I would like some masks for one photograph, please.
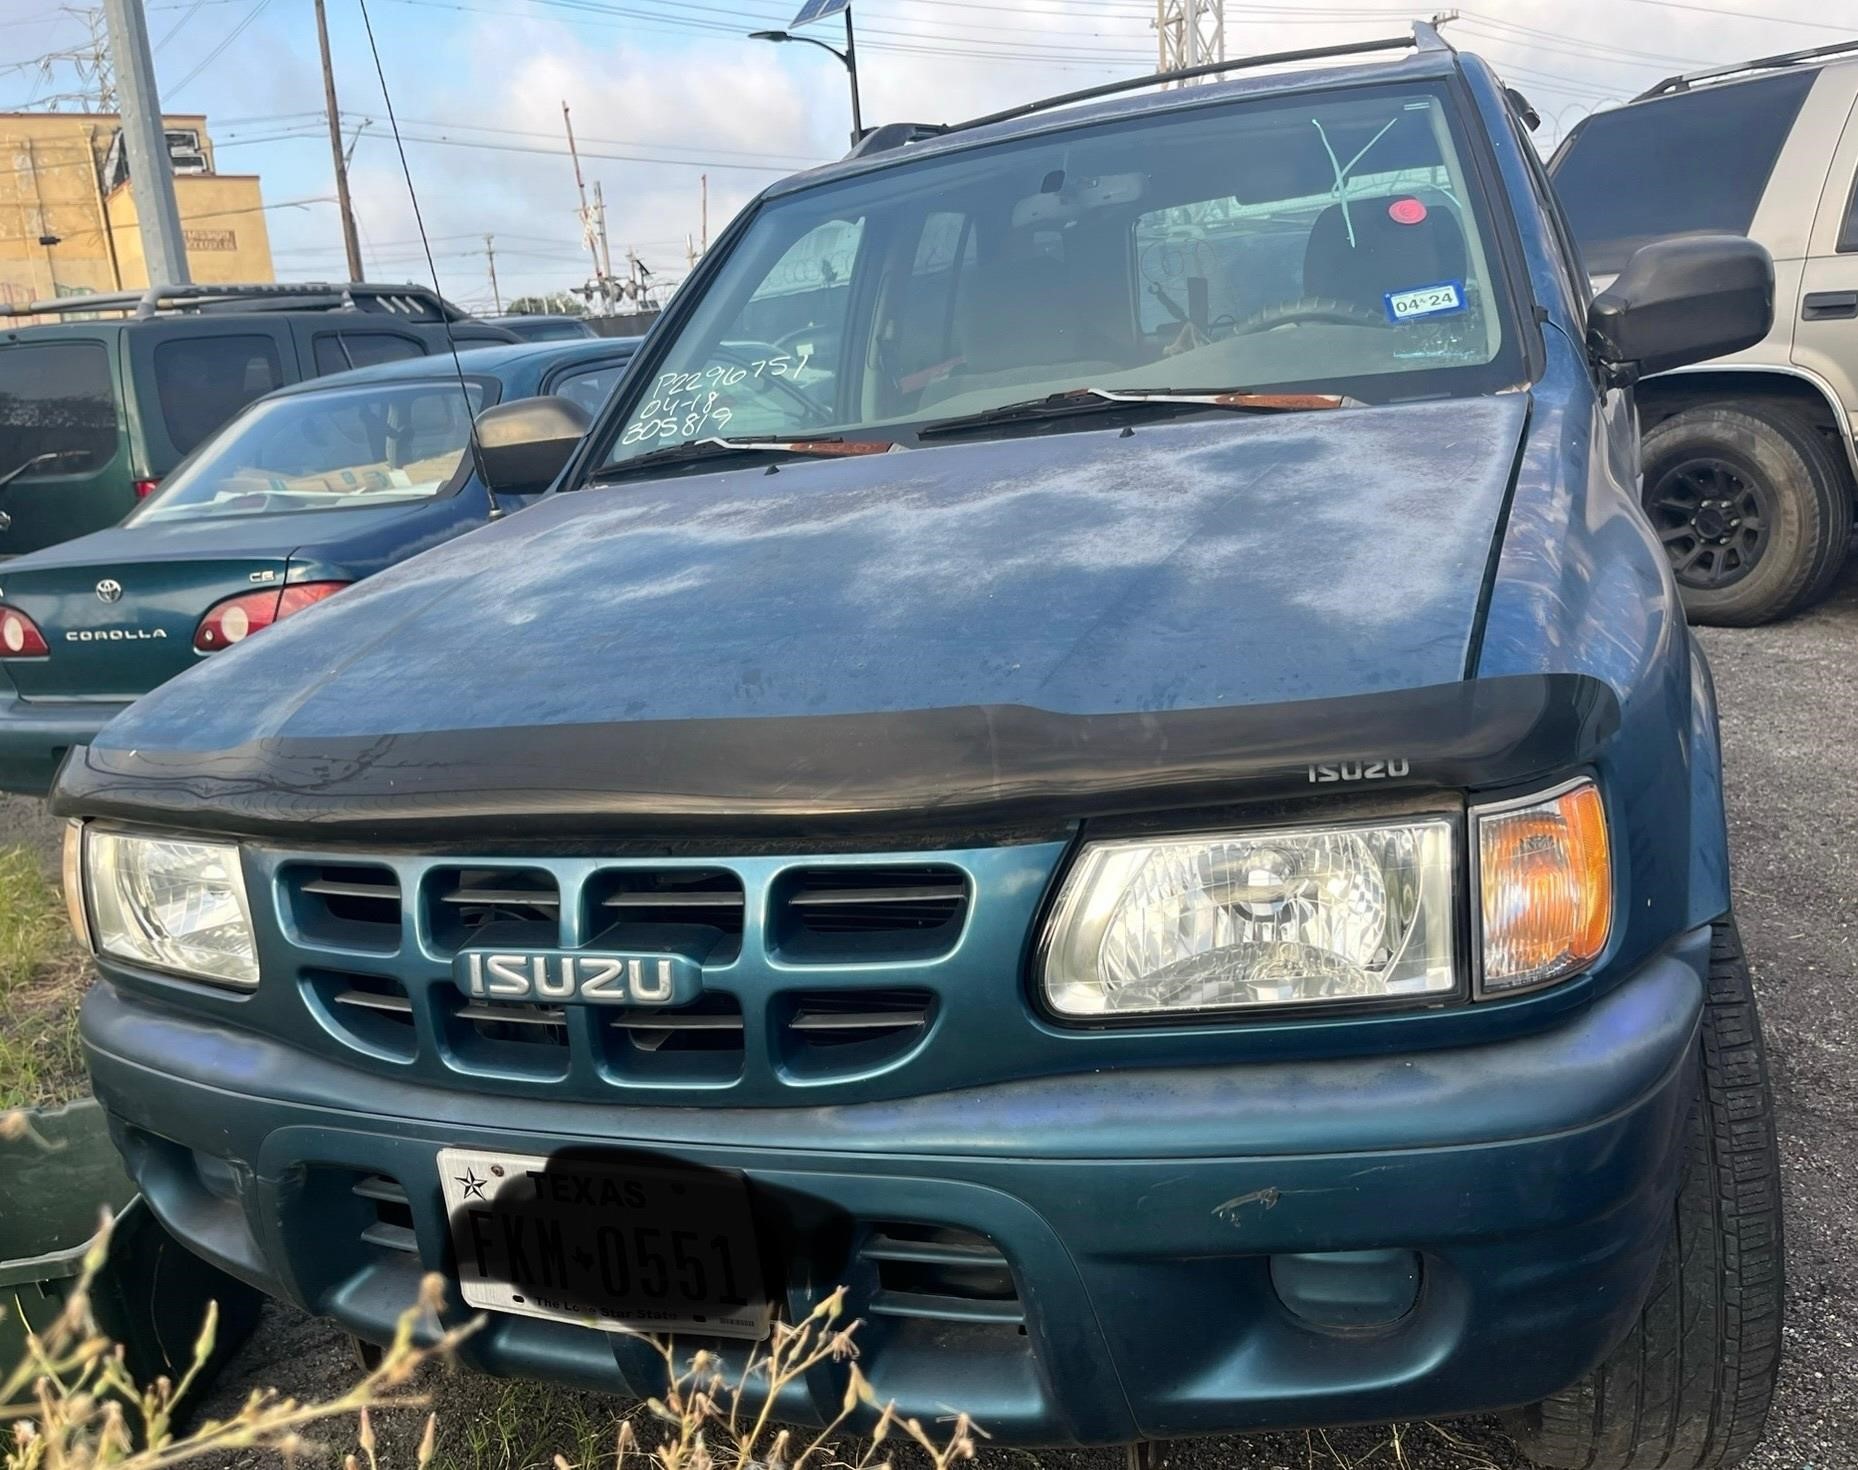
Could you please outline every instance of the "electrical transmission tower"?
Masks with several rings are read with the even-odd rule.
[[[69,68],[77,84],[74,89],[41,96],[36,94],[25,106],[57,111],[73,105],[80,110],[109,113],[117,111],[117,96],[104,9],[64,6],[60,12],[81,22],[88,33],[85,40],[72,46],[47,53],[21,65],[39,70],[41,87],[51,83],[61,68]]]
[[[1159,44],[1158,71],[1165,72],[1225,60],[1225,33],[1224,0],[1157,0],[1157,27]]]

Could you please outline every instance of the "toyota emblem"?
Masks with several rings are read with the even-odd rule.
[[[106,603],[113,603],[119,601],[123,594],[123,589],[120,583],[112,579],[104,579],[97,583],[95,589],[96,594],[100,600]]]

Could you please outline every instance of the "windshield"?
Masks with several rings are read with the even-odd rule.
[[[463,463],[473,416],[485,397],[484,384],[472,382],[468,406],[457,381],[401,384],[377,384],[296,394],[260,403],[228,425],[164,483],[159,493],[130,517],[129,524],[190,518],[386,504],[433,497],[449,487]]]
[[[1497,270],[1491,225],[1468,172],[1452,99],[1441,87],[1413,85],[1239,101],[1026,138],[882,170],[765,202],[661,359],[606,455],[609,465],[701,438],[910,437],[911,427],[1085,387],[1154,390],[1296,389],[1335,392],[1365,401],[1497,391],[1522,379],[1519,343]]]

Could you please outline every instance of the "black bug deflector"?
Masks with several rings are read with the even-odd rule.
[[[436,731],[351,739],[270,738],[217,752],[146,752],[94,747],[73,752],[54,795],[55,812],[243,835],[422,841],[484,836],[581,837],[967,831],[1338,791],[1357,780],[1381,790],[1424,791],[1507,786],[1587,762],[1618,725],[1618,702],[1602,683],[1578,675],[1529,675],[1288,704],[1136,714],[1066,715],[1019,706],[977,706],[858,715],[626,722]]]

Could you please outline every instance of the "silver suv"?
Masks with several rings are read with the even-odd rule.
[[[1646,380],[1636,390],[1642,430],[1643,504],[1666,547],[1692,621],[1745,626],[1788,616],[1824,596],[1839,576],[1852,534],[1858,400],[1858,40],[1667,79],[1630,104],[1588,117],[1560,146],[1549,166],[1597,288],[1609,282],[1638,247],[1652,240],[1702,233],[1742,233],[1768,247],[1776,264],[1776,307],[1770,335],[1753,348]]]

